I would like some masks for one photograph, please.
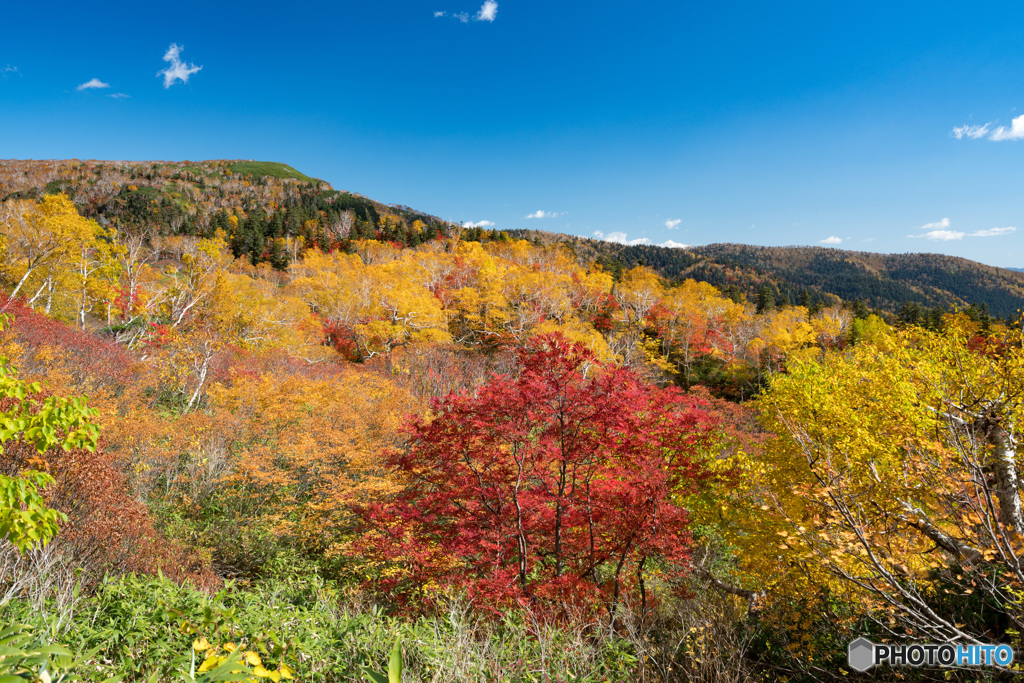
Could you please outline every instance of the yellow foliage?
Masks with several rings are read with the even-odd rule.
[[[407,393],[378,375],[349,371],[332,381],[265,375],[259,377],[235,376],[229,385],[215,384],[210,390],[215,422],[231,425],[235,467],[224,481],[234,495],[252,497],[263,501],[257,506],[279,534],[296,540],[303,546],[330,554],[342,544],[354,521],[354,507],[381,499],[397,490],[397,483],[390,479],[379,463],[378,450],[401,443],[399,431],[406,415],[419,407]]]

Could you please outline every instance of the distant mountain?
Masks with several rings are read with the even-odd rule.
[[[544,242],[560,242],[569,245],[581,259],[597,261],[613,269],[643,264],[672,280],[691,278],[709,282],[725,290],[740,292],[751,301],[763,285],[773,288],[777,300],[782,296],[797,304],[805,295],[813,301],[862,300],[867,306],[895,312],[904,304],[915,303],[925,307],[964,308],[971,304],[986,304],[991,314],[1013,319],[1024,306],[1024,271],[992,267],[962,258],[936,254],[882,254],[817,247],[767,247],[732,244],[713,244],[682,249],[640,245],[624,245],[585,238],[517,230],[516,235]]]

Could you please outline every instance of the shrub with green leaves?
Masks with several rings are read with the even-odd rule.
[[[92,420],[97,413],[88,407],[84,398],[69,399],[57,397],[36,400],[32,397],[41,392],[40,384],[21,381],[8,358],[0,356],[0,399],[10,406],[0,412],[0,454],[7,443],[18,437],[32,444],[40,455],[58,443],[62,448],[80,447],[95,452],[98,438],[98,428]],[[30,470],[18,478],[0,474],[0,540],[6,539],[22,552],[35,545],[45,545],[56,534],[60,522],[67,519],[65,515],[47,507],[39,490],[55,480],[44,472]],[[6,314],[0,314],[0,331],[7,327],[12,317]]]

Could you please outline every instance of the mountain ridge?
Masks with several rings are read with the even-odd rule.
[[[500,231],[464,227],[406,206],[384,204],[354,192],[334,189],[329,182],[306,175],[285,163],[234,159],[199,161],[116,161],[70,160],[0,160],[0,199],[37,198],[47,193],[67,192],[83,215],[126,229],[150,229],[158,233],[209,235],[224,229],[235,255],[284,267],[289,261],[278,242],[301,238],[302,246],[349,249],[353,240],[376,239],[410,247],[440,236],[461,235],[464,240],[526,239],[534,243],[565,246],[584,264],[596,264],[617,273],[637,265],[648,266],[672,282],[688,278],[709,282],[736,299],[753,301],[765,287],[776,301],[824,305],[859,300],[865,305],[890,314],[907,305],[948,310],[984,304],[992,315],[1013,319],[1024,306],[1024,270],[1000,268],[962,258],[930,253],[885,254],[817,246],[770,247],[728,243],[689,246],[684,248],[621,244],[565,234],[523,229]]]

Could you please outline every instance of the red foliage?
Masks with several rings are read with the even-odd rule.
[[[114,306],[120,310],[119,318],[122,322],[127,320],[129,314],[134,313],[137,309],[139,301],[139,297],[137,292],[125,287],[119,286],[115,288],[116,295],[114,301]]]
[[[967,347],[969,351],[978,355],[992,359],[1003,359],[1011,348],[1020,345],[1011,342],[1006,339],[984,334],[975,334],[970,337],[967,342]]]
[[[717,420],[706,411],[707,402],[674,389],[647,386],[627,370],[601,366],[586,349],[552,334],[519,351],[521,372],[516,379],[497,374],[473,396],[452,394],[435,402],[436,418],[411,422],[409,449],[388,454],[388,463],[405,476],[410,484],[392,501],[369,508],[365,516],[380,533],[367,535],[362,552],[406,566],[404,577],[384,579],[383,586],[407,598],[427,585],[464,586],[479,606],[497,608],[518,602],[555,610],[565,603],[613,610],[627,590],[645,600],[644,569],[659,566],[681,572],[689,559],[688,513],[675,501],[709,482],[703,458],[718,437]]]
[[[8,299],[0,294],[0,307],[6,306],[6,312],[14,314],[11,330],[19,344],[26,348],[25,359],[17,364],[26,372],[31,371],[35,354],[42,346],[50,346],[60,351],[60,358],[54,361],[71,374],[75,390],[88,393],[100,386],[119,387],[127,386],[136,380],[137,361],[127,352],[113,341],[91,332],[80,331],[32,310],[19,299],[8,303]]]
[[[341,323],[327,320],[322,318],[323,333],[326,344],[332,347],[345,359],[355,363],[363,359],[359,349],[355,333],[351,328]]]

